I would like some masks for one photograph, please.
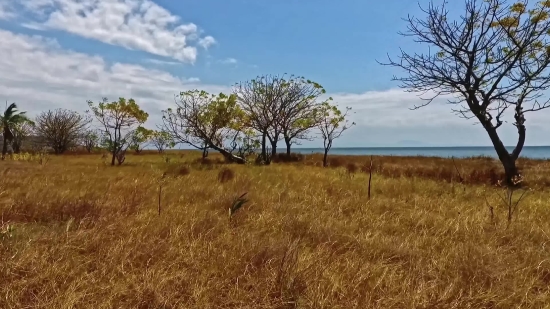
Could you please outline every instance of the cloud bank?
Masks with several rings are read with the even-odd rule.
[[[19,5],[2,0],[0,7],[0,18],[13,17],[15,12],[25,13],[34,19],[30,22],[24,23],[24,26],[34,29],[43,30],[58,30],[105,43],[124,47],[129,49],[138,50],[188,63],[195,63],[198,53],[197,46],[207,49],[217,42],[212,36],[201,37],[201,31],[195,23],[184,23],[180,17],[172,14],[164,8],[148,0],[21,0]]]

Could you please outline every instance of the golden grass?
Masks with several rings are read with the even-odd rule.
[[[129,156],[121,167],[105,166],[100,155],[52,157],[44,166],[32,161],[5,161],[0,163],[0,208],[2,215],[0,243],[0,308],[520,308],[542,308],[550,303],[550,191],[541,185],[524,199],[512,224],[506,229],[505,211],[494,187],[438,180],[430,170],[454,165],[449,160],[429,158],[375,158],[375,163],[401,174],[374,169],[372,199],[367,201],[367,175],[349,164],[364,166],[368,158],[348,157],[341,168],[325,169],[313,166],[314,159],[306,157],[301,163],[254,166],[223,165],[219,163],[201,164],[197,159],[200,154],[171,152],[169,161],[160,155]],[[528,180],[542,184],[548,175],[548,161],[530,161],[524,172]],[[228,209],[235,198],[246,192],[249,200],[229,222]],[[479,167],[478,159],[458,160],[457,166],[465,171]],[[164,172],[161,213],[157,211],[159,183]],[[490,221],[487,203],[495,207],[495,219]],[[219,172],[225,166],[230,172]]]

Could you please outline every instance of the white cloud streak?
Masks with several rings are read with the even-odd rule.
[[[225,59],[220,61],[221,63],[226,64],[236,64],[238,63],[237,59],[233,58],[227,58]]]
[[[22,0],[21,5],[41,21],[23,24],[27,27],[35,29],[54,29],[63,31],[83,37],[100,41],[108,44],[120,46],[128,49],[145,51],[152,54],[172,58],[181,62],[194,63],[198,54],[197,47],[190,44],[194,42],[206,49],[217,42],[210,35],[200,39],[200,32],[198,26],[193,23],[183,23],[180,18],[162,7],[149,0]]]

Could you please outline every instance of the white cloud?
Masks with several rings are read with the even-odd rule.
[[[227,58],[225,59],[220,61],[221,63],[226,64],[237,64],[237,59],[233,58]]]
[[[211,36],[207,36],[205,37],[200,39],[198,43],[201,46],[205,49],[207,49],[213,45],[217,43],[215,39]]]
[[[35,29],[55,29],[64,31],[87,38],[135,50],[141,50],[153,54],[172,58],[184,62],[194,63],[197,57],[197,48],[189,44],[197,39],[199,45],[207,48],[216,42],[210,35],[199,39],[200,32],[196,24],[190,23],[183,23],[178,16],[173,15],[169,11],[149,0],[24,0],[21,5],[42,21],[23,24],[27,27]]]
[[[490,145],[489,137],[481,125],[477,124],[476,119],[463,119],[451,111],[455,106],[448,104],[448,97],[437,98],[429,105],[415,110],[411,110],[414,106],[424,103],[415,93],[405,92],[401,89],[390,89],[383,91],[369,91],[358,94],[340,93],[330,94],[334,103],[343,109],[347,106],[352,108],[352,113],[349,117],[350,121],[355,121],[357,125],[344,134],[343,138],[337,142],[337,146],[370,145],[382,146],[392,145],[405,140],[417,141],[435,146],[444,145]],[[550,136],[550,128],[547,124],[550,119],[550,109],[527,114],[527,145],[546,145],[550,142],[546,136]],[[515,145],[517,136],[516,128],[512,125],[512,109],[505,116],[506,122],[499,130],[503,142],[508,145]]]
[[[195,77],[191,77],[193,78],[188,78],[187,81],[191,83],[196,83],[200,82],[200,79]]]
[[[160,111],[172,105],[175,94],[188,89],[200,88],[213,93],[230,91],[230,87],[200,84],[197,78],[182,79],[161,70],[147,68],[139,65],[123,63],[109,64],[101,57],[61,49],[55,41],[38,36],[25,36],[0,29],[0,72],[10,72],[5,74],[0,74],[0,92],[5,100],[18,103],[22,110],[28,110],[30,115],[35,115],[40,111],[57,108],[67,108],[82,112],[87,108],[86,100],[97,101],[104,97],[114,100],[120,97],[132,97],[151,115],[150,124],[158,124]]]
[[[450,124],[464,123],[464,120],[452,114],[452,106],[446,104],[447,100],[443,97],[435,99],[430,105],[416,110],[410,110],[416,105],[424,103],[416,94],[405,92],[401,89],[390,89],[383,91],[368,91],[360,94],[344,93],[337,93],[329,95],[333,98],[333,102],[342,108],[351,107],[353,112],[362,116],[361,117],[349,116],[356,121],[358,125],[365,125],[387,127],[404,127],[421,125],[434,126],[442,126]]]
[[[150,63],[158,65],[172,65],[170,66],[177,65],[181,65],[181,63],[179,62],[174,61],[170,61],[155,59],[153,59],[149,58],[151,59],[146,59],[143,61]]]
[[[391,127],[409,127],[421,125],[429,127],[443,127],[447,125],[459,125],[464,124],[471,125],[476,123],[476,119],[465,119],[460,117],[451,110],[455,109],[459,109],[459,106],[448,104],[449,96],[442,96],[435,99],[428,105],[417,109],[411,109],[426,102],[421,99],[418,94],[407,92],[401,89],[390,89],[383,91],[369,91],[359,94],[339,93],[331,94],[334,103],[343,108],[347,106],[351,107],[360,117],[350,116],[359,124],[372,126]],[[550,109],[539,112],[527,114],[527,123],[533,125],[542,125],[546,123],[550,114]],[[512,114],[512,108],[505,115],[505,120],[513,123]],[[422,96],[424,99],[428,96]]]

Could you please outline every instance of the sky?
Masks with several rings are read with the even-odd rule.
[[[98,102],[103,96],[115,101],[119,97],[133,98],[150,116],[146,125],[153,128],[161,123],[161,110],[174,106],[174,95],[185,90],[202,89],[212,93],[230,92],[233,84],[267,74],[292,74],[305,77],[321,84],[340,107],[350,106],[353,112],[349,119],[357,124],[334,143],[334,147],[433,146],[490,146],[489,137],[478,123],[457,117],[443,98],[420,110],[409,110],[421,101],[416,94],[404,92],[392,78],[394,74],[402,77],[404,72],[377,63],[397,54],[401,48],[409,52],[422,50],[422,46],[397,33],[406,30],[406,23],[401,19],[409,14],[422,17],[417,1],[394,0],[376,1],[352,0],[303,0],[299,1],[231,0],[0,0],[0,100],[15,102],[32,116],[49,109],[64,108],[82,112],[87,109],[87,99]],[[550,145],[550,109],[527,115],[527,145]],[[515,145],[515,128],[509,122],[500,129],[505,145]],[[322,147],[322,141],[303,142],[302,147]],[[453,2],[451,9],[459,11],[463,5],[462,1]]]

